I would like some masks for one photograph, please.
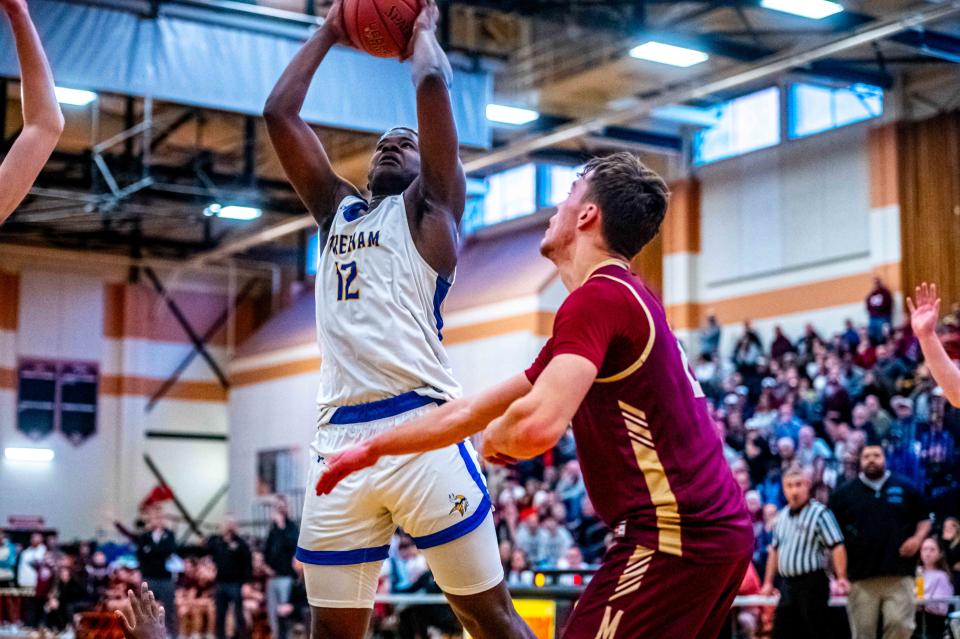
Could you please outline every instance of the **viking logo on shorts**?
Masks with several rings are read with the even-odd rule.
[[[449,513],[450,516],[455,512],[459,512],[463,518],[466,514],[466,513],[469,508],[469,502],[465,496],[451,493],[448,497],[449,500],[453,505]]]

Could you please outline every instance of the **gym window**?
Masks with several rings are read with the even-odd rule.
[[[717,124],[698,133],[694,142],[694,163],[701,165],[736,156],[777,145],[781,140],[780,111],[780,88],[775,86],[730,100],[713,108],[718,119]]]
[[[790,138],[799,138],[879,117],[883,114],[884,93],[881,88],[864,84],[855,84],[845,87],[836,87],[807,83],[792,83],[788,93],[789,132]]]

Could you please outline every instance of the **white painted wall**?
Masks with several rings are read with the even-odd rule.
[[[112,520],[132,521],[138,504],[156,483],[143,460],[143,453],[149,453],[191,513],[196,514],[227,478],[227,443],[214,441],[145,439],[146,431],[189,432],[227,434],[227,406],[223,403],[163,399],[150,414],[145,411],[146,397],[101,395],[98,404],[98,433],[77,447],[57,432],[36,443],[16,432],[16,390],[1,390],[0,395],[0,449],[11,446],[50,447],[56,454],[51,464],[30,464],[0,459],[0,523],[5,524],[9,515],[40,515],[66,539],[92,536],[100,530],[112,532]],[[43,270],[39,268],[20,272],[20,306],[17,333],[0,331],[0,367],[15,370],[19,356],[99,362],[101,375],[123,375],[163,379],[193,347],[186,344],[168,344],[136,339],[118,340],[103,338],[105,277],[96,273],[76,274],[59,269]],[[215,379],[199,357],[184,373],[183,380],[208,381]],[[222,504],[211,513],[213,522],[220,519],[227,505]],[[214,349],[216,357],[223,359],[223,349]]]
[[[870,183],[866,126],[853,126],[703,167],[697,171],[702,184],[702,263],[701,282],[705,285],[798,268],[813,264],[868,254],[870,249],[869,188]]]

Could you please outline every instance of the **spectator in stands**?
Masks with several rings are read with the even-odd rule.
[[[16,587],[15,579],[17,562],[17,548],[10,539],[6,537],[5,531],[0,528],[0,590]],[[19,611],[19,598],[8,595],[0,594],[0,628],[19,623],[20,618]]]
[[[805,425],[800,428],[798,435],[798,443],[795,456],[798,463],[804,467],[812,467],[816,459],[829,459],[832,455],[830,448],[821,438],[817,437],[814,429],[810,425]]]
[[[561,525],[555,517],[549,516],[543,520],[540,532],[542,553],[539,562],[546,567],[556,567],[561,558],[563,558],[567,551],[573,544],[573,540],[569,531]]]
[[[873,440],[864,447],[860,457],[861,471],[858,479],[847,483],[835,492],[830,504],[843,533],[849,560],[849,577],[852,583],[848,606],[848,614],[854,637],[858,639],[874,639],[877,635],[878,619],[882,608],[884,615],[884,639],[908,639],[915,627],[915,588],[914,579],[916,556],[931,527],[926,501],[916,488],[903,478],[887,471],[883,447]]]
[[[170,613],[166,615],[165,621],[168,634],[172,637],[177,637],[177,620],[175,598],[175,585],[167,563],[177,550],[177,544],[173,531],[166,527],[164,514],[160,505],[154,505],[145,512],[146,530],[136,538],[137,556],[140,572],[157,599]]]
[[[844,331],[840,336],[848,353],[854,353],[862,341],[859,332],[855,326],[853,320],[849,319],[845,319],[845,327]]]
[[[880,277],[875,277],[873,289],[866,298],[866,307],[869,319],[868,328],[869,337],[874,344],[878,344],[883,340],[885,331],[892,325],[893,305],[893,298],[891,292],[884,285]]]
[[[950,569],[951,578],[956,591],[960,583],[960,521],[955,517],[947,517],[944,521],[941,533],[940,544],[946,561]]]
[[[879,398],[875,395],[867,395],[864,400],[864,404],[868,411],[868,417],[871,424],[877,437],[882,440],[888,434],[893,422],[893,419],[889,412],[884,409],[880,403]]]
[[[61,565],[57,570],[57,576],[54,586],[48,595],[44,607],[46,618],[45,625],[61,633],[71,623],[75,613],[91,606],[85,586],[76,577],[69,565]]]
[[[794,414],[794,406],[792,402],[784,402],[779,409],[779,414],[777,419],[773,426],[773,436],[775,440],[779,440],[784,437],[789,438],[795,443],[799,440],[799,432],[804,423]]]
[[[581,517],[574,531],[575,541],[582,551],[585,560],[589,563],[596,563],[602,556],[605,550],[605,541],[608,531],[607,527],[597,515],[589,497],[585,496],[581,506]]]
[[[763,356],[763,348],[762,343],[757,333],[753,330],[751,322],[748,320],[744,322],[744,333],[736,344],[733,359],[733,363],[737,370],[746,379],[754,377],[757,373],[757,368]]]
[[[298,526],[288,517],[288,505],[285,496],[278,495],[275,502],[272,523],[264,547],[264,560],[271,574],[266,585],[266,602],[268,619],[271,631],[275,638],[279,637],[278,606],[289,602],[290,594],[295,575],[293,565],[299,534]]]
[[[768,596],[773,593],[775,576],[779,574],[781,597],[776,611],[773,639],[827,637],[831,634],[827,625],[830,584],[826,571],[825,552],[830,550],[839,591],[844,594],[850,589],[846,577],[846,554],[841,531],[834,516],[826,506],[810,497],[811,482],[808,473],[798,466],[792,466],[783,474],[783,487],[788,506],[778,513],[766,567],[762,593]]]
[[[780,361],[787,353],[795,353],[796,349],[790,340],[784,334],[781,326],[777,325],[774,329],[774,338],[771,345],[770,354],[773,360]]]
[[[922,595],[924,599],[953,597],[954,591],[950,571],[936,537],[929,537],[923,541],[920,552],[921,570],[923,585]],[[918,639],[942,639],[945,630],[946,616],[949,611],[949,604],[943,603],[934,603],[924,605],[918,625],[924,632]]]
[[[534,579],[534,575],[531,569],[526,555],[522,549],[516,547],[511,556],[509,568],[506,572],[506,580],[509,587],[528,587],[533,585]]]
[[[36,532],[31,534],[29,546],[20,552],[17,574],[17,585],[21,588],[35,589],[38,585],[38,570],[46,554],[47,550],[43,542],[43,534]],[[43,598],[35,597],[24,597],[21,603],[21,618],[24,625],[30,628],[38,627],[41,621],[42,614]]]
[[[707,316],[707,325],[700,331],[700,351],[701,355],[709,355],[712,359],[718,353],[721,336],[721,328],[715,315],[712,313]]]
[[[579,461],[573,460],[564,464],[555,488],[556,493],[567,511],[567,519],[574,521],[580,518],[582,502],[586,494],[586,490],[581,471]]]
[[[244,615],[242,591],[243,584],[252,578],[252,553],[247,543],[238,534],[238,523],[232,515],[228,515],[223,522],[221,535],[210,538],[207,543],[207,547],[210,552],[216,568],[216,592],[215,596],[216,616],[216,639],[226,639],[226,619],[229,608],[232,604],[235,622],[235,638],[246,639],[246,625]]]
[[[278,605],[277,612],[280,621],[279,634],[274,636],[273,639],[286,639],[293,628],[298,626],[304,628],[309,627],[310,613],[310,608],[307,598],[303,573],[303,565],[298,561],[294,559],[293,568],[295,577],[292,583],[288,601]]]
[[[532,510],[525,514],[517,531],[515,543],[517,548],[521,550],[529,561],[535,565],[540,563],[544,555],[544,551],[542,545],[542,537],[540,533],[540,523],[539,516],[535,510]]]

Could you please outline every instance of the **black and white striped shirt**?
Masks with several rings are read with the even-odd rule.
[[[773,532],[772,547],[778,550],[778,573],[784,577],[796,577],[823,570],[825,566],[825,550],[830,549],[843,542],[842,532],[832,512],[822,503],[812,499],[799,511],[793,514],[788,506],[778,513]]]

